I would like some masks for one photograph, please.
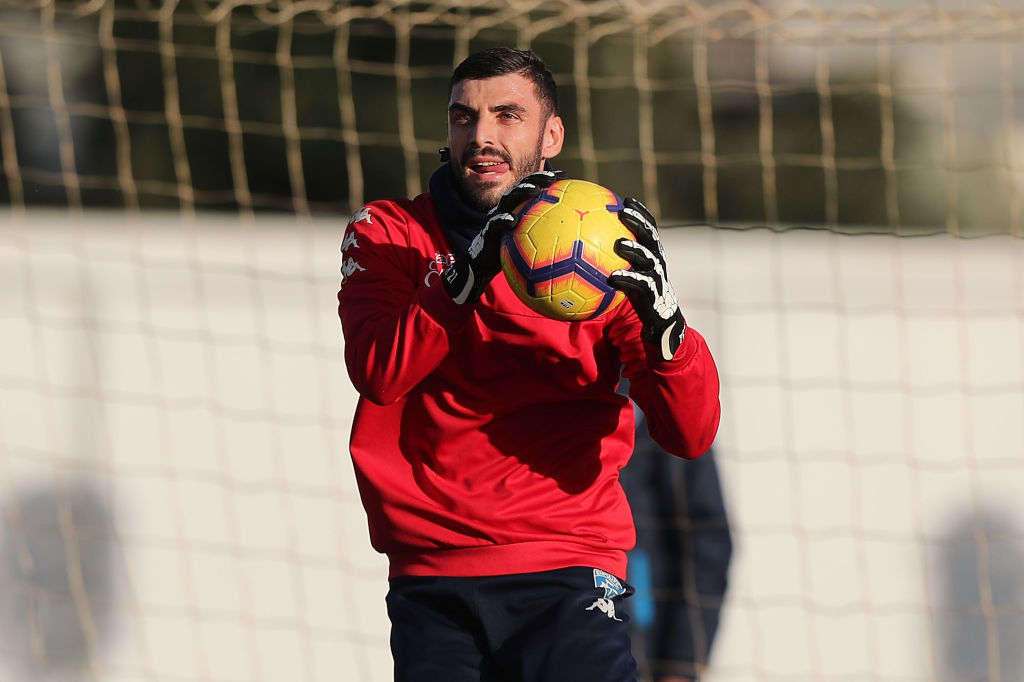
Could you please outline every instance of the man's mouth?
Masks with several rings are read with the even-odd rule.
[[[509,163],[502,161],[487,161],[485,162],[472,163],[467,167],[474,173],[483,177],[492,177],[504,174],[508,172],[510,168]]]

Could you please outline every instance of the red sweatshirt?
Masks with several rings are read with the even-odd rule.
[[[360,396],[353,423],[350,448],[373,547],[389,556],[391,577],[406,575],[476,576],[532,572],[575,566],[597,567],[624,578],[627,552],[635,541],[631,513],[617,477],[633,451],[633,412],[627,400],[615,392],[621,368],[631,382],[630,395],[647,415],[652,436],[672,454],[696,458],[712,444],[719,421],[718,374],[704,339],[690,327],[672,361],[666,362],[640,339],[641,324],[628,301],[595,320],[567,323],[544,318],[523,305],[499,273],[476,305],[457,305],[449,298],[438,275],[451,257],[429,193],[415,198],[372,202],[352,217],[342,247],[342,285],[338,295],[348,372]]]

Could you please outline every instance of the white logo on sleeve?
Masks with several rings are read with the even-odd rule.
[[[364,206],[350,218],[350,224],[352,224],[364,221],[369,224],[373,224],[369,206]]]
[[[346,259],[342,255],[342,263],[341,270],[342,278],[341,285],[343,286],[349,277],[357,271],[365,271],[365,269],[351,256]],[[350,249],[358,249],[360,248],[356,231],[350,228],[344,238],[341,248],[341,253],[344,254]],[[360,222],[365,222],[368,224],[373,224],[369,206],[364,206],[351,217],[349,221],[349,227]]]
[[[359,271],[365,271],[365,268],[360,265],[354,258],[349,257],[342,265],[342,274],[344,279],[346,279],[356,272]]]
[[[341,246],[342,261],[341,268],[342,279],[340,284],[343,286],[349,277],[354,273],[358,271],[365,271],[365,268],[358,263],[354,258],[350,256],[346,259],[344,253],[350,249],[359,249],[359,247],[356,230],[350,230],[346,235]]]

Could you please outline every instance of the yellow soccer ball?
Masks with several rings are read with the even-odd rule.
[[[633,235],[619,220],[618,213],[622,208],[622,201],[615,193],[597,184],[577,179],[566,179],[558,181],[516,209],[519,220],[517,227],[503,237],[500,253],[502,269],[512,289],[527,306],[544,316],[563,321],[578,321],[592,319],[613,309],[624,300],[625,294],[607,283],[608,276],[615,270],[630,268],[630,264],[614,252],[613,246],[618,238],[632,239]]]

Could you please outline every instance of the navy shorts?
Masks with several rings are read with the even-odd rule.
[[[593,568],[575,567],[546,572],[482,577],[400,577],[391,580],[387,601],[396,682],[635,682],[638,668],[631,653],[628,616],[622,603],[633,591],[631,587],[608,573]]]

